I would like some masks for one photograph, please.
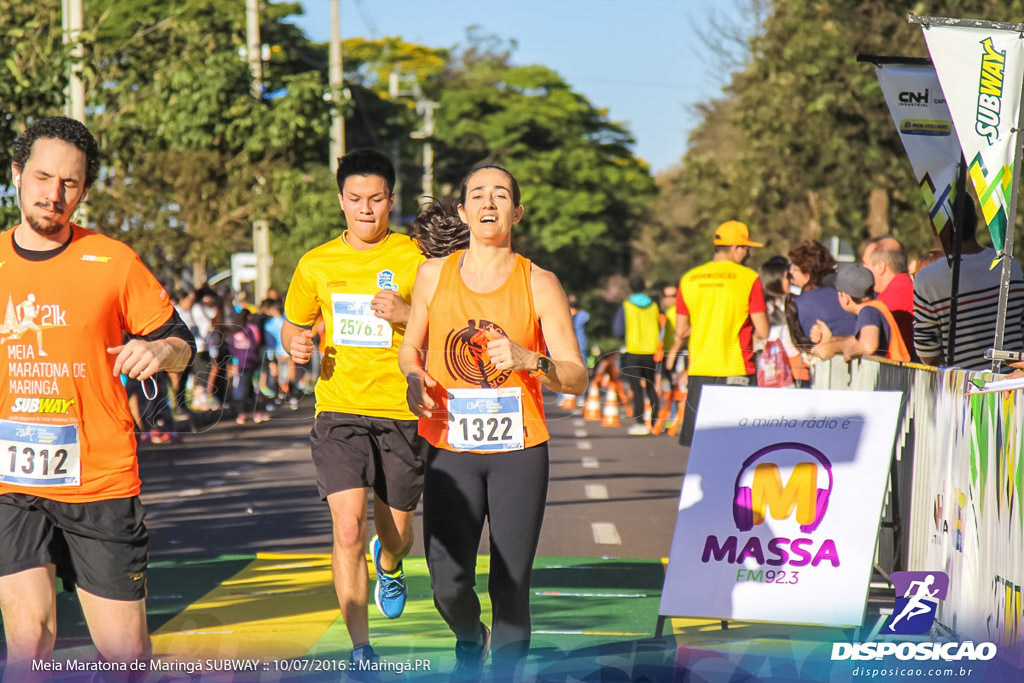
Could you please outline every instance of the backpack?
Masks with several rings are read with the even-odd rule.
[[[767,342],[757,360],[757,385],[761,387],[785,387],[793,385],[794,379],[791,367],[782,342],[776,339]]]

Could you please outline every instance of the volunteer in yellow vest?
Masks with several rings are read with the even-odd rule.
[[[528,652],[531,636],[530,579],[546,502],[549,462],[541,387],[556,393],[582,394],[587,387],[587,371],[580,354],[566,297],[556,276],[511,250],[512,228],[523,216],[519,187],[512,175],[498,166],[475,167],[463,180],[458,213],[470,230],[469,247],[441,259],[430,259],[419,269],[413,295],[413,306],[400,354],[400,367],[407,376],[409,407],[420,416],[420,432],[432,443],[424,487],[424,538],[435,604],[456,637],[456,665],[451,679],[479,681],[493,632],[493,668],[496,680],[522,680],[518,668]],[[489,526],[491,561],[488,588],[492,606],[491,630],[481,621],[481,604],[474,590],[477,554],[485,518]]]
[[[854,337],[835,337],[824,321],[818,321],[812,331],[812,337],[821,339],[810,351],[820,358],[827,359],[841,352],[847,361],[866,355],[878,355],[897,361],[907,362],[911,360],[909,350],[901,335],[899,327],[891,313],[884,303],[874,299],[874,276],[871,270],[860,264],[844,263],[838,266],[835,285],[840,305],[846,311],[857,316]]]
[[[635,276],[630,279],[631,296],[620,307],[613,324],[613,332],[616,336],[625,338],[625,352],[622,356],[620,366],[622,374],[629,379],[633,395],[634,418],[637,422],[627,430],[630,435],[645,435],[650,433],[649,426],[645,424],[644,411],[644,390],[651,405],[651,416],[659,413],[659,402],[657,388],[657,372],[655,356],[660,341],[659,306],[645,293],[646,283],[642,277]],[[641,381],[646,384],[642,388]]]
[[[0,606],[6,645],[5,681],[50,680],[53,674],[36,666],[51,663],[57,624],[55,578],[60,576],[64,590],[75,591],[87,626],[102,661],[127,666],[151,655],[146,613],[148,545],[135,440],[122,374],[148,384],[159,370],[183,371],[193,356],[196,344],[163,288],[128,245],[71,222],[73,214],[97,177],[101,157],[95,139],[81,122],[62,116],[36,119],[14,142],[11,169],[22,220],[0,237],[0,302],[6,301],[0,368],[0,495]]]
[[[750,240],[748,226],[738,221],[727,221],[714,230],[714,255],[712,261],[688,271],[681,279],[678,292],[675,340],[666,360],[671,368],[684,341],[689,338],[689,381],[683,424],[680,430],[680,444],[687,447],[692,443],[697,409],[703,385],[756,386],[753,337],[765,339],[770,333],[763,293],[757,272],[743,265],[749,257],[751,248],[764,246]]]
[[[427,444],[417,434],[417,421],[405,402],[405,379],[396,365],[416,272],[424,259],[412,239],[389,231],[388,218],[392,206],[395,172],[389,158],[374,149],[359,149],[340,159],[337,174],[339,197],[347,228],[340,236],[307,252],[297,265],[286,298],[282,342],[296,364],[305,364],[313,354],[314,325],[320,317],[325,323],[325,348],[316,390],[316,415],[310,439],[319,492],[329,505],[333,522],[332,571],[341,611],[353,645],[351,667],[378,660],[369,642],[367,607],[368,572],[365,556],[368,487],[374,490],[374,523],[377,533],[370,545],[377,576],[374,599],[383,616],[396,619],[404,609],[407,595],[401,561],[411,548],[414,512],[420,499]]]

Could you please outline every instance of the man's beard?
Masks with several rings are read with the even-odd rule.
[[[61,223],[53,221],[44,223],[40,218],[27,214],[26,219],[32,229],[39,235],[47,237],[51,237],[58,234],[64,229],[65,225]]]

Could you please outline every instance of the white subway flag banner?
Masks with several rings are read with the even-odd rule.
[[[935,232],[941,231],[952,218],[957,167],[961,156],[960,146],[953,129],[952,119],[934,67],[930,65],[888,64],[876,68],[877,76],[893,120],[918,182]]]
[[[1013,161],[1017,134],[1016,129],[1021,101],[1021,86],[1024,81],[1024,43],[1019,32],[993,28],[933,25],[923,28],[925,39],[952,117],[953,123],[994,245],[1002,257],[1014,179]]]

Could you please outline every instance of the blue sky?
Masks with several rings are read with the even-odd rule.
[[[408,41],[439,48],[466,44],[466,28],[473,26],[519,44],[512,58],[517,64],[541,64],[554,69],[598,108],[606,108],[610,119],[627,124],[637,141],[634,151],[658,173],[680,162],[689,133],[698,121],[693,106],[718,96],[729,75],[700,36],[712,34],[714,22],[737,22],[743,0],[506,0],[500,3],[475,0],[341,0],[342,38],[399,36]],[[313,41],[327,41],[330,36],[329,0],[302,0],[306,15],[291,18]]]

